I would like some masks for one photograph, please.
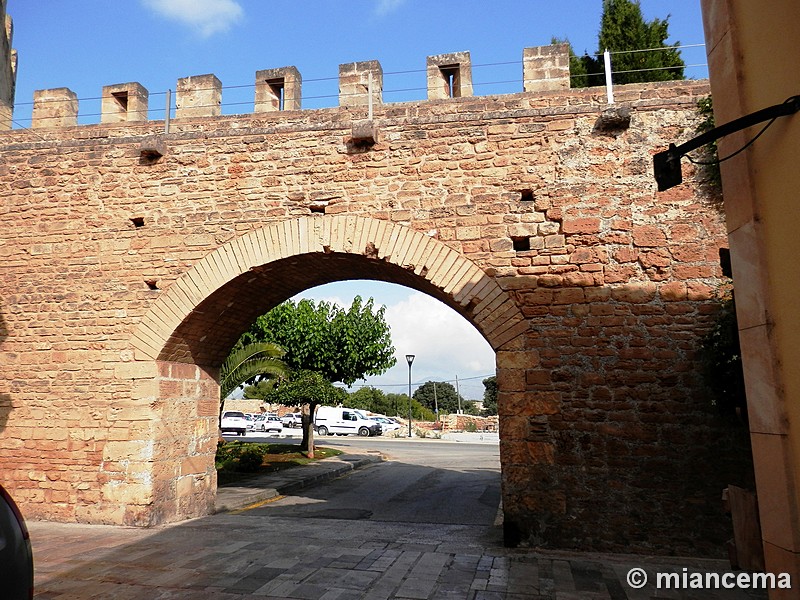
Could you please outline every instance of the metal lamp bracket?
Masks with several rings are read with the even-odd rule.
[[[762,122],[775,119],[782,116],[787,116],[800,111],[800,95],[788,98],[784,103],[771,106],[739,118],[708,131],[680,145],[670,144],[667,150],[655,154],[653,158],[654,174],[658,187],[658,191],[664,191],[682,182],[680,160],[685,154],[725,136]]]

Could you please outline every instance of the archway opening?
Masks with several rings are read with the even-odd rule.
[[[217,479],[213,459],[216,447],[219,406],[218,369],[238,338],[258,316],[306,289],[337,281],[367,280],[392,283],[416,290],[445,304],[470,322],[497,355],[500,376],[505,360],[515,374],[506,381],[519,381],[523,366],[509,359],[507,350],[529,326],[512,296],[502,289],[491,275],[440,241],[406,227],[368,219],[345,217],[311,217],[265,227],[235,239],[195,263],[182,277],[169,286],[145,314],[132,339],[136,360],[154,361],[156,375],[147,390],[156,389],[152,402],[161,425],[156,427],[152,462],[154,495],[139,506],[126,506],[125,523],[149,524],[201,515],[213,510]]]
[[[345,389],[350,396],[340,405],[349,413],[351,408],[368,417],[378,413],[402,424],[398,430],[385,430],[381,436],[360,437],[333,432],[315,434],[315,446],[344,452],[348,461],[378,454],[384,458],[380,469],[369,469],[323,489],[297,491],[268,504],[243,511],[243,517],[276,516],[297,519],[322,519],[331,520],[355,518],[385,523],[430,523],[471,526],[476,539],[490,535],[494,543],[500,543],[501,530],[497,522],[501,483],[496,409],[484,418],[479,404],[484,398],[483,380],[495,374],[495,353],[470,323],[439,301],[410,288],[378,281],[351,280],[311,288],[292,298],[333,303],[347,309],[355,295],[375,300],[375,306],[386,306],[386,322],[390,326],[397,364],[383,375],[366,378]],[[226,449],[234,452],[253,443],[268,444],[276,453],[299,447],[303,431],[289,426],[280,432],[252,431],[245,436],[225,435],[231,443]],[[297,407],[263,402],[254,389],[255,399],[228,398],[224,410],[263,411],[280,416],[297,411]],[[415,353],[412,388],[414,397],[413,439],[407,437],[408,394],[408,367],[404,358],[407,352]],[[434,384],[438,387],[440,412],[435,415],[429,397],[423,394]],[[228,484],[219,487],[220,503],[227,501]],[[458,395],[461,412],[452,404],[452,392]],[[277,455],[267,455],[266,462],[284,459]]]
[[[333,253],[312,253],[284,258],[249,270],[213,292],[192,311],[169,338],[158,356],[159,361],[188,362],[217,369],[237,339],[257,317],[286,300],[301,294],[306,290],[335,282],[366,280],[395,284],[418,291],[439,301],[469,321],[476,302],[460,304],[454,298],[412,271],[393,264],[355,254]]]
[[[364,377],[347,388],[350,392],[363,388],[374,388],[387,393],[408,393],[408,367],[405,355],[414,354],[412,393],[427,382],[441,382],[457,388],[464,400],[478,403],[476,408],[480,411],[485,388],[482,380],[495,375],[495,352],[482,335],[464,317],[441,302],[419,291],[400,285],[383,281],[358,279],[329,283],[307,289],[290,299],[296,303],[306,299],[318,304],[324,302],[347,309],[357,295],[365,301],[373,300],[375,310],[383,306],[385,323],[389,326],[396,359],[395,365],[380,375]],[[240,388],[232,397],[237,398],[243,394]]]

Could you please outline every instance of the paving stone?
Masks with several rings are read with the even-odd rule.
[[[429,540],[420,540],[421,531],[405,523],[402,536],[392,524],[362,521],[344,534],[340,520],[316,519],[304,529],[296,523],[291,538],[265,539],[260,529],[246,526],[247,517],[221,514],[206,519],[145,530],[74,524],[29,522],[36,563],[36,600],[242,600],[249,597],[264,600],[650,600],[655,597],[670,600],[765,600],[767,595],[761,591],[727,590],[657,590],[651,585],[639,590],[628,587],[626,576],[631,567],[641,567],[654,582],[658,572],[727,570],[724,562],[716,561],[537,551],[465,544],[461,548],[447,537],[457,539],[463,529],[441,525]],[[273,524],[280,530],[289,530],[289,522],[275,517]],[[230,532],[235,531],[236,541],[229,542]]]

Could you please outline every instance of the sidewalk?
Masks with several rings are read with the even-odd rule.
[[[657,573],[716,573],[727,571],[726,561],[532,550],[503,548],[496,526],[477,531],[474,526],[389,522],[355,519],[303,519],[259,516],[246,508],[290,492],[314,502],[313,484],[380,461],[379,453],[352,453],[218,489],[218,514],[179,523],[146,529],[114,526],[29,522],[35,562],[36,600],[241,600],[245,598],[276,600],[648,600],[655,598],[711,600],[765,600],[767,592],[750,590],[656,589]],[[648,584],[637,590],[627,584],[632,568],[648,576]]]
[[[370,451],[363,453],[347,453],[305,465],[251,478],[237,483],[218,487],[216,505],[216,513],[241,509],[256,503],[280,496],[294,493],[308,486],[339,477],[348,472],[383,460],[378,451]]]

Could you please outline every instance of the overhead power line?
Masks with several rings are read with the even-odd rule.
[[[608,51],[612,55],[705,47],[704,44],[685,44],[680,45],[634,50]],[[375,91],[384,95],[404,94],[427,91],[427,86],[399,86],[395,88],[389,87]],[[471,64],[472,69],[493,69],[509,66],[523,66],[523,60],[515,60]],[[336,93],[325,93],[309,95],[304,94],[302,100],[306,101],[335,99],[350,96],[362,95],[363,92],[350,94]],[[503,85],[522,84],[522,79],[503,79],[487,81],[472,81],[473,87],[485,87]],[[255,90],[257,83],[225,85],[220,88],[201,88],[193,90],[193,92],[211,91],[216,89],[236,91],[251,89]],[[384,77],[421,74],[427,74],[427,68],[403,69],[383,72]],[[613,72],[619,74],[666,69],[691,68],[707,67],[707,63],[695,63],[677,67],[666,67]],[[339,77],[317,77],[302,79],[302,85],[338,81]],[[254,100],[245,101],[238,100],[230,102],[223,102],[218,105],[221,109],[241,106],[254,105]],[[78,103],[102,101],[102,96],[94,95],[77,98]],[[79,115],[82,119],[102,117],[102,112],[94,112]],[[148,109],[148,114],[158,114],[166,112],[166,107],[154,107]],[[37,101],[41,102],[72,102],[76,99],[63,99],[53,98]],[[14,108],[33,107],[36,102],[17,102]],[[170,91],[149,92],[149,96],[162,96],[172,92]],[[191,107],[195,109],[208,108],[212,105],[201,105]],[[283,102],[295,100],[291,97],[284,97]],[[176,110],[176,106],[171,106],[169,110]],[[588,75],[601,75],[604,73],[594,73]],[[594,54],[590,56],[601,56],[601,54]],[[15,124],[22,126],[15,120]]]

